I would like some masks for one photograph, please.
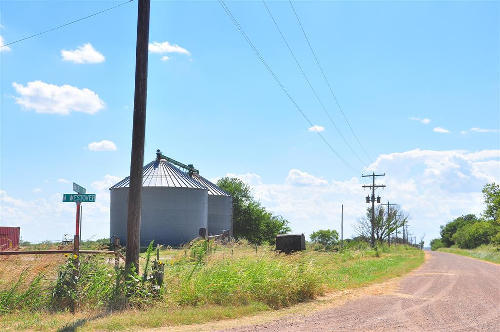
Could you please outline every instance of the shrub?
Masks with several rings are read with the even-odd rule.
[[[325,230],[319,230],[315,232],[313,232],[310,236],[311,241],[318,244],[322,245],[326,250],[330,249],[339,242],[338,241],[339,236],[337,231],[335,230],[331,230],[327,229]]]
[[[371,248],[369,241],[369,240],[362,238],[354,238],[356,239],[349,240],[349,239],[344,241],[344,249],[357,250],[367,250]]]
[[[496,235],[492,237],[491,242],[493,244],[497,246],[500,246],[500,230]]]
[[[491,239],[497,232],[497,231],[494,225],[488,222],[481,221],[473,224],[469,224],[458,229],[458,231],[453,235],[452,240],[457,244],[459,248],[468,249],[476,248],[480,245],[490,243]]]
[[[438,239],[433,239],[430,243],[431,247],[432,248],[430,249],[434,251],[440,248],[445,247],[445,246],[440,238],[436,238]]]
[[[76,260],[71,256],[66,263],[60,267],[57,280],[52,292],[52,308],[59,310],[63,310],[69,308],[74,310],[78,307],[95,308],[102,307],[109,303],[113,293],[113,287],[116,277],[114,270],[109,266],[100,261],[96,256],[88,256],[84,258],[81,256],[77,272],[75,272],[75,267]]]
[[[459,217],[448,223],[445,226],[441,226],[441,231],[440,231],[442,242],[445,247],[449,247],[456,243],[453,239],[454,234],[461,228],[467,225],[473,224],[479,221],[474,214],[469,214],[464,216]]]

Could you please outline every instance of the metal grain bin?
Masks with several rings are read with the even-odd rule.
[[[219,235],[228,230],[231,237],[232,235],[233,228],[232,219],[233,212],[232,207],[232,199],[231,195],[210,181],[196,173],[191,173],[190,176],[200,184],[208,189],[208,231],[209,235]]]
[[[276,237],[276,250],[282,252],[287,253],[287,254],[292,252],[305,250],[305,238],[304,234],[278,234]]]
[[[143,182],[141,220],[141,233],[140,240],[141,246],[147,246],[152,239],[155,243],[173,246],[178,246],[190,241],[198,236],[200,228],[207,228],[207,220],[208,198],[207,189],[192,179],[157,153],[157,159],[143,167]],[[129,176],[110,188],[110,237],[117,236],[122,244],[126,244],[127,236],[127,225]]]
[[[14,250],[19,248],[20,232],[20,227],[12,227],[0,226],[0,251],[10,250]]]

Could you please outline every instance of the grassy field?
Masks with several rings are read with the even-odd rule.
[[[424,260],[423,251],[401,246],[388,248],[384,247],[376,251],[365,248],[352,248],[340,253],[309,250],[291,255],[276,254],[269,246],[252,247],[246,244],[231,244],[225,246],[213,244],[211,252],[201,260],[193,258],[191,249],[166,249],[160,251],[160,260],[165,263],[165,289],[156,302],[141,309],[131,309],[119,311],[111,311],[103,304],[107,291],[99,285],[86,289],[84,293],[93,296],[92,305],[83,305],[77,313],[50,310],[37,302],[39,307],[18,306],[13,310],[0,311],[0,330],[74,330],[128,330],[198,323],[244,316],[267,310],[273,310],[312,300],[316,297],[331,291],[355,288],[404,274],[420,265]],[[21,299],[30,298],[29,287],[38,276],[43,275],[43,282],[32,293],[40,292],[39,297],[50,296],[45,289],[52,287],[57,277],[58,266],[64,263],[66,257],[52,256],[13,256],[0,258],[0,302],[5,299],[11,285],[19,280],[19,275],[24,274],[17,292]],[[92,273],[100,275],[104,285],[112,274],[102,269]]]
[[[446,252],[466,256],[476,258],[487,261],[495,263],[500,264],[500,249],[498,246],[490,245],[483,245],[479,247],[474,249],[462,249],[454,247],[446,248],[441,248],[437,250],[439,251]]]

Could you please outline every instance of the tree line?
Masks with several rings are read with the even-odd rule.
[[[485,244],[489,244],[500,245],[500,185],[493,182],[485,185],[482,190],[485,207],[483,212],[479,217],[473,214],[469,214],[458,217],[441,227],[440,233],[441,237],[431,241],[431,249],[436,250],[442,247],[447,247],[456,246],[463,249],[472,249]]]

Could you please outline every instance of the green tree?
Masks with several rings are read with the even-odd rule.
[[[233,200],[233,236],[236,238],[244,238],[253,243],[260,244],[264,242],[274,243],[276,235],[285,233],[290,231],[287,220],[280,216],[277,216],[268,211],[258,202],[254,199],[251,193],[251,188],[241,180],[237,178],[224,177],[217,182],[217,185],[231,195]]]
[[[339,235],[337,231],[335,230],[325,229],[327,230],[320,230],[313,232],[310,236],[310,238],[313,243],[317,243],[323,245],[327,250],[338,243]]]
[[[441,226],[441,232],[440,230],[441,238],[442,242],[444,246],[449,247],[456,243],[453,239],[453,235],[461,228],[467,225],[475,223],[480,220],[473,214],[469,214],[457,218],[443,226]]]
[[[486,206],[486,209],[483,214],[484,218],[490,220],[497,221],[500,225],[500,185],[495,183],[491,183],[485,185],[482,190],[483,195]]]
[[[435,239],[431,240],[430,244],[431,246],[431,250],[434,251],[440,248],[445,247],[440,238]]]
[[[459,228],[452,238],[453,240],[460,248],[471,249],[475,248],[483,244],[489,244],[494,236],[497,232],[496,227],[492,223],[485,221],[479,221],[475,223],[469,224]]]

